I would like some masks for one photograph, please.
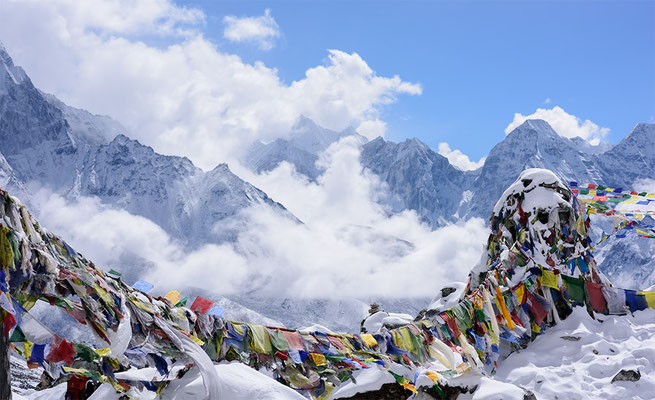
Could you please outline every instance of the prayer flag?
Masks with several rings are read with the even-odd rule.
[[[198,296],[194,301],[191,306],[192,310],[204,315],[212,307],[213,303],[213,301],[204,298],[200,296]]]
[[[625,290],[626,300],[630,308],[631,312],[647,309],[648,305],[644,296],[640,294],[633,290]]]
[[[302,339],[297,331],[289,331],[283,330],[282,332],[291,350],[303,351],[305,350],[302,343]]]
[[[589,295],[590,300],[590,304],[593,310],[600,313],[607,313],[607,303],[603,295],[602,289],[602,285],[597,284],[586,280],[586,288]]]
[[[655,309],[655,292],[653,291],[638,291],[637,293],[640,295],[644,296],[646,302],[649,307]]]
[[[179,302],[181,298],[181,294],[177,291],[176,292],[175,290],[168,293],[163,297],[167,299],[173,304],[174,305],[175,305]]]
[[[206,314],[208,315],[212,315],[216,316],[221,317],[223,316],[225,311],[221,306],[214,304],[209,310]]]
[[[550,287],[559,291],[558,278],[554,273],[553,271],[545,269],[542,268],[542,274],[539,278],[542,285],[543,286],[545,286]]]
[[[140,280],[135,283],[132,286],[134,289],[139,290],[145,293],[147,293],[151,291],[154,287],[155,286],[150,283],[142,280]]]
[[[34,363],[41,364],[44,360],[44,352],[46,345],[44,344],[37,344],[33,346],[30,357],[29,358],[29,362]]]
[[[375,338],[370,334],[360,334],[360,336],[366,345],[371,348],[375,347],[378,344]]]
[[[315,353],[310,353],[309,355],[316,366],[320,366],[327,365],[327,362],[325,356],[321,354]]]
[[[562,275],[563,279],[566,284],[567,290],[566,292],[569,299],[580,304],[584,304],[584,293],[583,280],[578,278],[571,277],[566,275]]]

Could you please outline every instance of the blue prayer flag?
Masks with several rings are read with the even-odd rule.
[[[150,283],[142,280],[140,280],[135,283],[134,283],[132,287],[145,293],[147,293],[151,291],[154,287],[155,286]]]

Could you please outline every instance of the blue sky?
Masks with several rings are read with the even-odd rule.
[[[325,61],[328,49],[356,52],[381,76],[399,75],[404,81],[421,83],[423,91],[421,96],[399,96],[398,102],[383,108],[382,117],[388,124],[387,138],[396,141],[416,136],[436,149],[440,141],[462,150],[476,160],[485,155],[504,135],[504,129],[512,121],[514,113],[531,114],[539,107],[560,106],[569,113],[611,129],[606,139],[617,143],[638,122],[653,122],[655,114],[655,2],[401,2],[348,2],[344,1],[312,2],[311,8],[305,1],[264,2],[241,1],[190,1],[177,4],[201,8],[206,14],[205,36],[226,52],[237,54],[247,62],[263,61],[267,66],[277,68],[281,77],[288,83],[303,77],[306,70]],[[223,17],[230,14],[239,17],[262,15],[267,7],[280,28],[281,35],[272,50],[264,51],[255,46],[230,42],[223,37]]]

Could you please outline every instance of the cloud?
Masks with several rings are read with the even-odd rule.
[[[457,149],[453,150],[452,151],[448,143],[440,142],[438,148],[438,153],[446,157],[452,165],[464,171],[477,169],[484,165],[486,157],[482,157],[479,161],[475,162],[470,160],[470,158]]]
[[[239,18],[235,16],[228,16],[224,17],[223,21],[225,25],[224,36],[227,39],[234,42],[251,42],[255,43],[263,50],[269,50],[273,48],[275,44],[275,39],[279,38],[280,34],[278,25],[273,17],[271,16],[270,9],[266,9],[264,16],[254,17],[247,17]]]
[[[471,268],[479,259],[488,231],[482,218],[434,230],[421,223],[413,211],[391,216],[375,201],[385,195],[386,185],[359,164],[359,148],[356,141],[346,138],[330,147],[318,160],[327,170],[316,182],[310,183],[286,162],[271,172],[248,177],[275,197],[279,197],[305,224],[297,223],[264,206],[257,206],[244,210],[241,218],[250,221],[234,243],[218,245],[210,244],[190,253],[150,220],[104,206],[95,198],[81,198],[72,203],[44,190],[37,195],[40,223],[63,238],[102,268],[115,268],[126,272],[135,266],[128,261],[138,256],[146,266],[139,275],[155,284],[157,295],[172,289],[198,288],[225,295],[248,293],[265,295],[320,298],[411,297],[430,297],[447,282],[465,280]]]
[[[506,128],[504,133],[508,134],[528,119],[542,119],[548,122],[559,135],[568,138],[580,137],[588,141],[593,145],[597,145],[606,137],[609,132],[609,128],[600,127],[596,124],[589,120],[583,120],[573,115],[569,114],[559,106],[556,106],[551,109],[538,108],[535,113],[526,116],[519,113],[516,113],[512,122]]]
[[[386,122],[377,119],[373,120],[362,121],[356,130],[359,134],[365,137],[370,140],[374,139],[377,137],[384,137],[386,132],[387,126]]]
[[[139,2],[72,2],[63,0],[29,2],[0,2],[0,36],[17,63],[23,66],[38,87],[61,98],[64,102],[96,113],[109,115],[121,122],[131,131],[129,135],[161,153],[187,156],[203,169],[211,169],[221,162],[233,164],[254,140],[270,141],[287,133],[301,113],[327,128],[339,131],[349,126],[360,126],[379,129],[384,125],[379,119],[380,109],[396,101],[399,94],[417,95],[421,93],[421,85],[403,81],[399,76],[381,77],[356,53],[329,50],[324,64],[309,68],[301,79],[288,83],[280,79],[278,72],[261,62],[247,63],[237,56],[223,52],[203,36],[204,16],[200,10],[178,7],[165,0],[150,0],[143,5]]]
[[[546,98],[543,103],[545,104],[549,104],[551,103],[551,99],[550,98]]]

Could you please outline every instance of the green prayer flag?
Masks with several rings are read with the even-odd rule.
[[[100,357],[95,351],[94,349],[86,345],[79,343],[75,343],[73,346],[78,357],[85,361],[91,362],[96,359],[99,359]]]
[[[578,278],[570,277],[565,275],[561,275],[567,287],[567,294],[569,299],[581,304],[584,304],[584,280]]]
[[[175,306],[178,307],[185,307],[187,303],[188,299],[188,297],[185,297],[179,301]]]
[[[122,276],[122,274],[112,269],[110,269],[110,271],[108,273],[115,276],[120,277]]]
[[[278,330],[271,329],[269,332],[270,337],[273,347],[279,351],[285,352],[289,350],[289,345],[282,331]]]
[[[25,337],[20,327],[16,326],[9,340],[10,343],[16,343],[25,342]]]

